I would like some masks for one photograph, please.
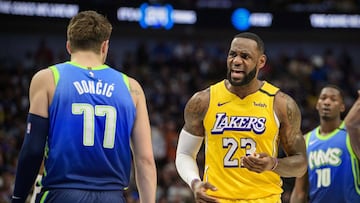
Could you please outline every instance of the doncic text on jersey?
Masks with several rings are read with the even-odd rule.
[[[101,80],[98,80],[95,84],[95,82],[91,80],[85,81],[87,80],[81,80],[80,82],[78,81],[73,82],[73,84],[80,96],[81,95],[85,93],[100,95],[103,95],[107,97],[111,97],[114,90],[114,84],[103,83]]]

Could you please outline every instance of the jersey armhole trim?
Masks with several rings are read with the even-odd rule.
[[[308,145],[311,135],[312,131],[309,132],[304,135],[305,137],[305,142],[307,148],[308,146]],[[318,128],[319,127],[315,128],[318,129]]]
[[[347,148],[349,152],[351,161],[353,177],[354,177],[354,184],[357,194],[359,194],[360,196],[360,168],[359,161],[353,150],[350,142],[350,138],[349,135],[346,135],[346,142]]]
[[[129,91],[130,89],[129,79],[127,75],[123,73],[121,73],[124,81],[128,89]]]
[[[51,66],[49,67],[50,69],[53,73],[55,85],[55,87],[58,83],[60,76],[58,69],[57,70],[56,66]]]

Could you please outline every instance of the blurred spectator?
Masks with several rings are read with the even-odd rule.
[[[13,190],[14,174],[8,171],[6,171],[1,174],[0,197],[0,203],[9,203],[11,202],[11,198]]]
[[[52,50],[49,48],[45,39],[42,39],[39,43],[38,47],[35,53],[35,63],[37,66],[38,67],[46,67],[53,63],[54,56],[53,55],[53,50]]]

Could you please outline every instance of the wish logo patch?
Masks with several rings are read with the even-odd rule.
[[[268,106],[264,103],[259,103],[253,102],[254,106],[266,108]]]

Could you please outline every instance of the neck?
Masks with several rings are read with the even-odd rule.
[[[229,91],[235,94],[241,98],[244,98],[249,95],[252,94],[257,91],[261,88],[264,82],[257,79],[255,79],[248,84],[243,86],[232,86],[228,80],[225,81],[226,86]]]
[[[95,52],[85,51],[78,51],[80,52],[73,53],[71,56],[71,62],[74,62],[84,67],[97,67],[104,64],[104,60],[102,59],[103,57],[99,54],[93,53]]]
[[[326,135],[332,132],[340,126],[341,122],[342,122],[340,118],[336,118],[338,119],[328,120],[321,119],[320,123],[320,127],[319,131],[321,132],[318,132],[322,135]]]

